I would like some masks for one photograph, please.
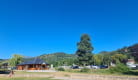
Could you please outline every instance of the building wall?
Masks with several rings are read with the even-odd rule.
[[[48,68],[49,70],[48,65],[45,65],[36,64],[32,65],[23,65],[17,66],[17,69],[20,70],[48,70]]]

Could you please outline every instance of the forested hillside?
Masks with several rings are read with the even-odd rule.
[[[62,65],[72,65],[72,64],[76,58],[76,55],[74,54],[68,54],[61,52],[57,53],[49,54],[45,54],[38,56],[39,58],[44,60],[50,64],[54,64],[55,66]]]
[[[130,50],[131,54],[135,59],[136,60],[138,61],[138,44],[136,44],[127,48],[129,49],[127,50]]]
[[[94,54],[93,59],[93,64],[96,65],[110,65],[111,62],[115,63],[119,62],[124,63],[126,63],[127,59],[135,59],[136,62],[138,62],[138,44],[134,44],[134,45],[126,47],[124,47],[120,49],[113,51],[109,52],[105,51],[103,51],[97,54]],[[23,61],[26,61],[31,60],[37,57],[45,61],[50,64],[54,64],[52,65],[57,66],[70,65],[75,64],[77,63],[76,59],[77,61],[77,57],[75,53],[73,54],[69,54],[61,52],[57,52],[59,53],[44,54],[39,56],[28,58],[24,58]],[[5,61],[4,59],[0,59],[0,63],[6,62]],[[7,58],[6,61],[8,60]]]
[[[110,61],[117,63],[115,62],[119,61],[123,63],[124,63],[128,60],[126,59],[136,59],[134,60],[138,62],[138,44],[134,44],[134,45],[126,47],[124,47],[120,49],[113,51],[109,52],[103,51],[96,55],[100,55],[101,56],[102,55],[105,60],[102,61],[105,62],[103,61],[107,62],[108,60],[112,60]]]

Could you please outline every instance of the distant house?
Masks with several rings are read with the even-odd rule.
[[[125,64],[130,65],[131,65],[135,64],[135,60],[133,59],[128,59],[127,63]]]
[[[129,68],[134,69],[138,68],[137,67],[135,63],[134,59],[128,59],[128,60],[126,64]]]
[[[42,60],[38,58],[35,58],[35,59],[28,61],[22,63],[17,65],[17,70],[45,70],[49,69],[49,64]]]
[[[1,69],[8,69],[8,63],[2,63],[0,66]]]

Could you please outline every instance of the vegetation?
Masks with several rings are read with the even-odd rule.
[[[90,42],[90,38],[87,34],[83,34],[85,35],[82,35],[81,40],[77,45],[78,45],[78,50],[76,51],[76,55],[74,54],[68,54],[60,52],[61,53],[45,54],[44,54],[40,56],[37,56],[44,60],[50,64],[52,64],[56,67],[57,66],[70,65],[74,64],[81,65],[88,65],[88,63],[94,65],[106,65],[110,66],[110,64],[111,62],[116,64],[117,63],[124,63],[124,65],[127,61],[127,59],[133,59],[133,58],[137,61],[138,61],[137,57],[138,57],[137,55],[138,51],[137,52],[138,48],[138,44],[136,44],[132,46],[122,48],[115,51],[107,52],[108,51],[103,51],[98,54],[92,54],[93,47],[91,46]],[[86,52],[88,52],[87,56],[86,53]],[[84,44],[86,45],[83,45]],[[85,49],[87,50],[84,50]]]
[[[10,66],[15,67],[16,65],[21,63],[23,59],[23,56],[22,56],[18,54],[14,54],[10,60],[9,61]]]
[[[85,35],[82,35],[81,40],[78,44],[78,49],[75,56],[75,54],[68,54],[60,52],[58,53],[49,54],[45,54],[38,56],[40,58],[47,62],[47,63],[52,64],[55,66],[53,67],[62,66],[70,66],[74,64],[81,65],[90,65],[88,64],[95,65],[106,65],[110,66],[110,64],[111,62],[115,64],[120,63],[124,63],[124,65],[127,61],[127,59],[132,59],[134,58],[137,62],[137,54],[138,50],[137,52],[138,47],[137,44],[133,46],[127,47],[121,48],[123,49],[117,49],[119,50],[109,52],[105,51],[103,51],[98,54],[92,54],[93,47],[91,46],[90,41],[90,37],[87,35],[84,36],[86,37],[82,37]],[[33,58],[24,58],[23,61],[30,60],[31,59],[35,59]],[[23,60],[19,60],[20,61],[16,64],[21,63],[19,62]],[[86,46],[82,44],[87,44],[87,46]],[[90,46],[87,48],[88,44]],[[12,61],[12,60],[14,61],[13,59],[9,59]],[[86,51],[87,50],[90,50],[91,51]],[[2,60],[1,63],[3,62]],[[84,40],[82,39],[84,38]],[[87,49],[86,50],[85,50],[84,49]],[[83,50],[84,50],[84,51],[83,53]]]
[[[74,64],[81,66],[92,65],[106,65],[110,66],[110,64],[111,62],[117,65],[116,67],[112,67],[107,71],[104,72],[118,73],[117,72],[121,73],[125,73],[130,72],[128,68],[127,69],[126,65],[125,65],[128,59],[136,59],[134,60],[138,62],[138,44],[133,45],[128,47],[124,47],[120,49],[113,51],[109,52],[105,51],[103,51],[97,54],[93,54],[92,52],[94,49],[91,43],[91,39],[89,35],[87,34],[83,34],[80,39],[80,42],[77,43],[77,50],[75,54],[67,54],[62,52],[50,54],[45,54],[38,56],[36,56],[50,64],[52,64],[55,66],[53,67],[62,66],[72,66]],[[36,57],[30,58],[25,58],[22,56],[18,54],[14,54],[11,59],[8,60],[9,62],[10,66],[14,67],[15,66],[23,61],[27,61],[28,60],[33,59]],[[6,60],[0,59],[0,66],[7,61],[7,60]],[[84,68],[85,69],[82,69],[78,72],[87,72],[88,69]],[[64,71],[64,68],[59,68],[59,71]],[[124,64],[119,64],[122,63]]]
[[[108,70],[112,73],[122,73],[129,72],[130,71],[130,67],[129,69],[126,65],[122,64],[118,64],[114,67],[112,67]]]
[[[76,62],[80,65],[84,65],[83,66],[92,64],[93,63],[93,59],[92,61],[93,57],[92,52],[93,48],[90,41],[92,40],[90,39],[89,35],[85,34],[84,33],[81,37],[80,42],[77,43],[78,50],[76,52],[78,62]]]
[[[50,64],[53,64],[54,66],[54,67],[66,65],[67,67],[67,65],[71,65],[74,64],[74,63],[76,59],[76,55],[72,54],[68,54],[60,52],[58,53],[48,54],[44,54],[40,56],[37,56]]]
[[[90,72],[91,70],[91,69],[84,67],[86,68],[83,68],[79,71],[82,72]]]
[[[128,50],[132,57],[133,56],[137,62],[138,60],[138,44],[135,44],[135,45],[128,47]]]
[[[112,62],[116,63],[116,64],[121,62],[122,63],[126,63],[127,59],[127,56],[123,54],[117,54],[119,53],[115,54],[112,56],[111,55],[112,61]]]
[[[96,57],[96,59],[95,64],[99,64],[99,62],[96,62],[100,59],[98,58],[97,57],[100,57],[102,54],[102,58],[101,59],[102,59],[102,63],[100,64],[107,65],[108,64],[109,66],[111,62],[116,64],[119,63],[124,63],[125,64],[126,63],[128,59],[135,59],[135,61],[138,61],[138,44],[135,44],[135,45],[127,47],[122,48],[115,51],[108,52],[104,51],[98,54],[97,56],[97,54],[93,57]]]
[[[94,65],[108,65],[109,66],[111,62],[111,56],[106,54],[95,54],[93,58],[94,58]]]
[[[60,71],[65,71],[65,69],[61,67],[56,70]]]

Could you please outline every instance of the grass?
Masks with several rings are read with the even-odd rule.
[[[0,80],[60,80],[58,79],[45,78],[40,78],[36,77],[38,78],[34,77],[33,78],[31,77],[32,78],[28,77],[30,78],[25,77],[21,77],[9,78],[1,78],[0,76]]]
[[[79,73],[92,74],[105,75],[117,75],[121,76],[119,75],[123,76],[127,75],[134,76],[138,76],[138,70],[132,70],[128,72],[124,73],[113,73],[111,74],[109,70],[110,69],[92,69],[88,72],[80,72],[80,69],[69,69],[64,72],[76,73]]]
[[[108,69],[95,69],[91,70],[91,73],[94,74],[111,74]]]
[[[90,69],[90,71],[88,72],[81,72],[81,69],[69,69],[64,72],[78,73],[87,73],[91,74],[89,73],[94,74],[110,74],[108,69]]]
[[[64,77],[70,77],[70,75],[66,74],[64,74]]]

